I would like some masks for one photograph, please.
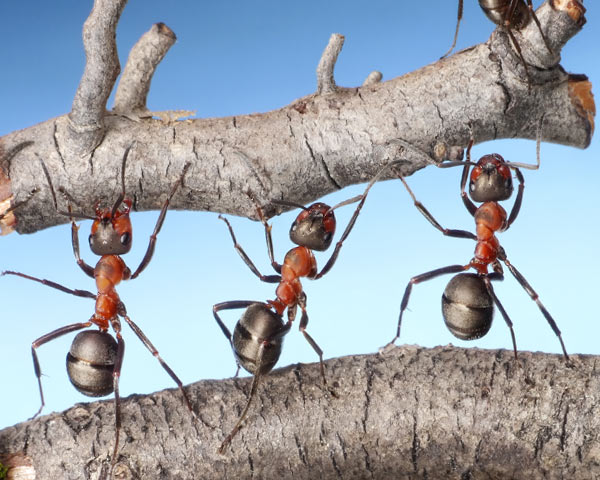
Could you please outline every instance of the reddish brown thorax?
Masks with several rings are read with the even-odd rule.
[[[487,201],[477,208],[474,216],[476,227],[477,244],[475,248],[474,258],[470,261],[470,266],[474,268],[478,273],[483,275],[487,273],[488,265],[496,261],[500,244],[494,232],[503,231],[507,226],[507,214],[504,208],[496,201]],[[506,180],[511,180],[511,171],[499,154],[491,154],[482,157],[472,171],[470,176],[471,182],[475,182],[484,171],[494,170]],[[512,188],[508,192],[512,192]]]
[[[277,299],[269,302],[277,312],[278,314],[282,315],[285,309],[296,304],[299,296],[303,290],[299,277],[314,277],[317,273],[317,265],[316,260],[312,251],[305,247],[299,246],[290,250],[285,256],[281,271],[281,281],[276,290]]]
[[[107,329],[109,320],[117,315],[120,299],[115,288],[122,280],[127,280],[131,272],[119,255],[105,255],[100,258],[94,270],[94,275],[98,292],[95,312],[92,321],[102,329]]]

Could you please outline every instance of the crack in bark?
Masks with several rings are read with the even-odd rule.
[[[56,120],[53,125],[53,138],[55,150],[58,155],[64,169],[66,169],[66,163],[62,153],[59,146],[59,142],[57,136],[57,130],[58,128]]]

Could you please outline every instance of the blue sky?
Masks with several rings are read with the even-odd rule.
[[[315,68],[332,32],[347,36],[335,70],[338,85],[358,86],[370,71],[379,69],[387,80],[433,62],[448,49],[455,27],[456,3],[449,1],[414,2],[410,11],[399,1],[342,1],[168,2],[131,0],[124,11],[116,34],[122,66],[131,47],[153,23],[162,21],[175,31],[178,39],[156,72],[147,103],[152,110],[178,109],[197,110],[197,117],[216,117],[273,110],[316,90]],[[445,265],[468,262],[473,253],[473,241],[444,238],[417,212],[399,181],[376,184],[332,271],[317,282],[303,281],[308,298],[309,331],[328,357],[374,352],[394,336],[401,296],[410,277]],[[152,263],[139,278],[118,288],[129,312],[184,383],[233,375],[236,367],[229,346],[213,319],[212,304],[228,300],[273,298],[275,286],[261,283],[242,262],[232,246],[225,226],[213,212],[172,212],[168,214]],[[526,187],[522,212],[510,230],[499,237],[510,259],[534,287],[560,327],[568,353],[600,353],[596,294],[599,260],[594,248],[598,237],[598,141],[585,150],[542,144],[542,168],[535,172],[525,171]],[[93,2],[55,2],[32,3],[0,1],[0,10],[6,42],[2,52],[0,136],[68,112],[85,63],[80,31]],[[62,325],[87,320],[93,312],[93,301],[70,296],[23,279],[0,277],[3,312],[2,348],[4,393],[0,410],[0,428],[29,418],[40,406],[29,346],[34,339]],[[72,254],[69,226],[64,225],[26,236],[13,234],[3,238],[1,270],[12,269],[57,281],[72,288],[93,289],[95,284],[78,269]],[[474,342],[460,342],[445,329],[440,310],[440,296],[450,276],[415,286],[399,343],[511,349],[510,333],[498,313],[489,335]],[[428,168],[408,179],[416,195],[445,227],[473,230],[473,223],[459,197],[460,171]],[[539,311],[512,276],[494,288],[513,320],[519,349],[559,352],[561,346]],[[121,381],[121,394],[146,393],[175,385],[129,329],[123,328],[127,347]],[[39,348],[48,413],[88,400],[73,389],[65,375],[65,356],[72,340],[70,335]],[[597,86],[600,70],[589,46],[598,46],[600,36],[594,8],[588,9],[586,28],[562,50],[564,68],[575,73],[586,73]],[[229,217],[239,240],[263,273],[270,273],[262,225],[245,219]],[[457,48],[463,48],[486,40],[493,28],[473,1],[467,2]],[[535,142],[502,140],[475,146],[473,156],[496,152],[515,162],[535,161]],[[124,259],[134,269],[142,258],[158,212],[133,213],[134,248]],[[296,328],[287,336],[279,366],[318,359]],[[295,214],[285,214],[272,220],[276,259],[281,260],[292,245],[287,234]],[[363,186],[354,186],[322,199],[331,205],[362,192]],[[339,231],[345,227],[354,207],[337,210]],[[97,260],[83,241],[82,256],[93,265]],[[232,328],[240,312],[222,315]],[[85,240],[91,224],[82,221],[81,234]],[[328,253],[316,255],[320,266],[329,259]]]

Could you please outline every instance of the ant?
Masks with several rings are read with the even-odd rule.
[[[466,154],[466,161],[449,162],[438,166],[445,167],[464,165],[461,182],[461,196],[466,209],[475,219],[476,235],[468,231],[443,228],[416,197],[404,179],[400,177],[418,210],[432,225],[446,236],[476,240],[475,255],[467,265],[452,265],[440,268],[412,277],[407,285],[402,299],[396,335],[386,346],[384,350],[399,338],[403,313],[407,307],[413,285],[447,274],[455,274],[473,268],[477,273],[464,273],[454,276],[446,288],[442,301],[442,310],[446,324],[452,333],[459,338],[468,340],[479,338],[486,334],[491,325],[494,304],[497,306],[510,330],[515,358],[517,358],[516,340],[511,320],[494,292],[491,281],[504,279],[502,261],[519,283],[536,304],[559,340],[565,359],[569,360],[558,325],[540,300],[538,295],[524,277],[508,259],[495,234],[507,230],[517,218],[521,206],[524,189],[524,178],[519,168],[538,169],[540,164],[540,133],[538,129],[537,154],[537,165],[505,161],[498,153],[484,155],[477,163],[471,162],[470,151],[474,141],[471,137]],[[519,183],[517,196],[509,215],[498,202],[509,199],[513,191],[511,168],[514,172]],[[465,192],[468,177],[470,198]],[[482,202],[478,207],[472,202]],[[494,272],[487,272],[490,265]],[[474,167],[469,175],[470,166]]]
[[[130,318],[115,288],[120,281],[134,279],[146,268],[153,256],[157,237],[165,218],[170,201],[181,185],[190,164],[185,165],[179,178],[175,183],[163,205],[143,259],[133,274],[120,256],[130,251],[132,244],[132,227],[129,215],[132,205],[132,199],[125,196],[125,169],[131,145],[124,151],[121,170],[122,191],[111,208],[101,208],[96,204],[94,217],[83,214],[74,214],[69,204],[68,212],[58,212],[70,216],[72,231],[72,245],[76,262],[85,274],[96,280],[97,294],[85,290],[71,289],[52,281],[31,276],[16,271],[3,271],[1,275],[13,275],[35,281],[72,295],[96,300],[95,311],[89,320],[64,326],[44,335],[33,341],[31,351],[41,399],[41,406],[32,419],[40,414],[45,404],[41,380],[42,374],[37,354],[37,348],[50,341],[72,332],[95,326],[100,330],[84,330],[75,336],[67,356],[67,371],[70,381],[77,390],[86,396],[97,397],[105,396],[114,391],[115,417],[115,441],[111,465],[116,463],[121,423],[119,387],[119,381],[124,354],[125,343],[121,335],[121,323],[119,317],[123,318],[141,341],[175,382],[182,394],[184,402],[195,419],[196,415],[179,378],[160,356],[157,350],[143,332]],[[79,227],[75,224],[74,217],[93,220],[89,242],[92,252],[101,257],[94,268],[89,265],[80,257],[78,231]],[[56,207],[56,198],[48,170],[40,159]],[[117,340],[107,331],[111,326]],[[69,195],[61,189],[62,194]]]
[[[513,29],[521,30],[527,26],[530,22],[532,18],[536,24],[547,49],[552,55],[553,52],[542,30],[541,25],[533,9],[532,0],[479,0],[479,5],[487,17],[496,25],[505,27],[506,31],[512,42],[525,69],[529,87],[531,84],[531,80],[526,62],[523,56],[520,46],[513,33]],[[447,57],[455,47],[463,12],[463,0],[458,0],[458,6],[457,23],[453,42],[450,48],[441,58]]]
[[[300,281],[301,276],[316,280],[328,273],[336,261],[343,243],[352,229],[363,206],[370,189],[389,164],[386,164],[369,183],[363,193],[330,207],[323,203],[318,202],[307,207],[283,200],[271,200],[273,204],[298,208],[302,210],[293,223],[289,232],[290,238],[297,246],[288,251],[282,264],[277,263],[274,258],[271,230],[261,208],[257,205],[258,215],[264,226],[269,259],[277,275],[262,275],[237,241],[229,220],[219,215],[220,219],[226,223],[236,250],[250,270],[263,282],[277,283],[276,298],[265,303],[253,301],[229,301],[213,305],[213,314],[219,326],[231,345],[239,370],[240,366],[252,374],[253,378],[247,402],[235,426],[217,450],[221,455],[240,429],[247,414],[261,377],[272,370],[281,354],[284,336],[290,331],[299,306],[302,312],[299,329],[319,357],[320,369],[323,385],[327,386],[323,361],[323,351],[306,330],[308,319],[306,310],[307,298]],[[336,226],[334,209],[359,202],[347,226],[336,245],[331,257],[319,272],[313,251],[326,251],[332,242]],[[243,315],[236,324],[233,335],[218,315],[218,311],[245,308]],[[288,320],[284,323],[283,316],[286,309]]]

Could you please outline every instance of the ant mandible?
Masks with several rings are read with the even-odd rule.
[[[120,299],[115,287],[120,281],[137,278],[150,262],[154,252],[157,236],[164,222],[169,203],[182,183],[190,164],[185,165],[180,176],[173,186],[163,205],[143,259],[133,275],[121,257],[132,248],[132,227],[129,215],[133,201],[125,195],[125,168],[131,145],[124,151],[121,173],[122,191],[112,207],[102,209],[96,204],[94,217],[73,213],[69,204],[68,212],[58,212],[71,218],[73,252],[77,263],[84,272],[96,280],[97,294],[85,290],[71,289],[55,282],[12,271],[4,271],[1,275],[13,275],[32,280],[73,295],[96,300],[95,311],[89,321],[63,326],[33,341],[31,351],[41,399],[41,406],[32,418],[38,417],[45,405],[41,379],[41,369],[36,350],[42,345],[66,334],[94,326],[99,329],[80,332],[74,339],[67,357],[67,373],[72,384],[82,394],[93,397],[105,396],[114,391],[115,417],[115,441],[111,464],[116,462],[121,424],[119,382],[125,346],[121,333],[121,323],[119,317],[123,318],[141,341],[175,382],[182,394],[185,404],[195,418],[191,403],[179,378],[160,356],[158,351],[142,331],[129,317],[124,304]],[[78,229],[73,217],[93,220],[89,242],[92,252],[101,257],[94,268],[81,259],[79,248]],[[49,173],[43,161],[41,162],[56,207],[56,197]],[[117,341],[108,331],[112,327]]]
[[[527,26],[532,18],[536,24],[547,49],[552,54],[553,52],[545,35],[542,30],[541,25],[533,8],[532,0],[479,0],[479,5],[487,17],[496,25],[505,27],[506,31],[514,46],[525,69],[529,86],[531,85],[531,81],[527,64],[523,56],[520,46],[513,33],[512,29],[521,30]],[[441,58],[447,57],[455,47],[463,12],[463,0],[458,0],[458,6],[457,23],[453,42],[450,48]]]
[[[307,298],[300,281],[303,276],[316,281],[330,271],[337,259],[343,243],[352,229],[363,206],[370,189],[386,168],[388,164],[371,180],[362,194],[339,203],[333,207],[318,202],[306,207],[288,201],[272,200],[273,204],[303,209],[293,223],[289,232],[290,238],[297,246],[288,251],[282,264],[277,263],[274,258],[271,227],[266,220],[261,208],[257,206],[258,215],[264,226],[269,259],[277,275],[263,275],[238,243],[230,223],[226,218],[218,216],[226,223],[236,250],[249,268],[263,282],[278,283],[275,300],[269,300],[265,303],[253,301],[229,301],[213,305],[213,314],[218,324],[231,345],[237,364],[253,375],[247,403],[233,429],[220,446],[217,452],[222,453],[240,429],[247,414],[261,377],[271,371],[280,356],[284,337],[291,328],[299,306],[302,312],[299,329],[319,357],[321,375],[323,384],[327,386],[323,361],[323,351],[306,330],[308,319],[306,308]],[[336,226],[334,209],[359,202],[347,226],[336,245],[334,251],[322,270],[318,271],[313,251],[326,251],[332,242]],[[233,336],[218,314],[219,310],[246,309],[234,328]],[[285,323],[282,317],[286,309],[288,319]]]
[[[508,259],[495,234],[507,230],[517,218],[522,202],[524,187],[524,178],[519,168],[538,169],[540,164],[540,134],[538,130],[537,153],[537,165],[507,162],[498,154],[483,155],[477,163],[471,162],[470,151],[474,141],[470,140],[466,154],[466,161],[448,162],[440,167],[464,165],[461,182],[461,196],[466,209],[475,218],[476,234],[468,231],[443,228],[416,197],[404,179],[400,178],[413,200],[416,207],[429,222],[446,236],[476,240],[475,255],[467,265],[452,265],[440,268],[412,277],[408,283],[402,299],[396,335],[384,348],[392,345],[399,338],[402,318],[407,306],[413,285],[444,275],[463,272],[473,267],[475,274],[463,273],[454,277],[448,284],[442,300],[442,309],[445,321],[452,334],[462,339],[476,339],[486,334],[491,324],[494,304],[497,306],[510,330],[515,358],[517,354],[516,340],[511,320],[494,292],[491,281],[503,279],[502,261],[538,307],[559,340],[564,356],[568,362],[568,357],[559,328],[535,291],[523,276]],[[498,202],[510,198],[513,191],[511,168],[515,171],[519,183],[517,195],[509,216]],[[468,177],[470,199],[465,192]],[[472,202],[483,202],[478,207]],[[490,265],[494,272],[487,272]],[[470,165],[474,167],[469,176]]]

